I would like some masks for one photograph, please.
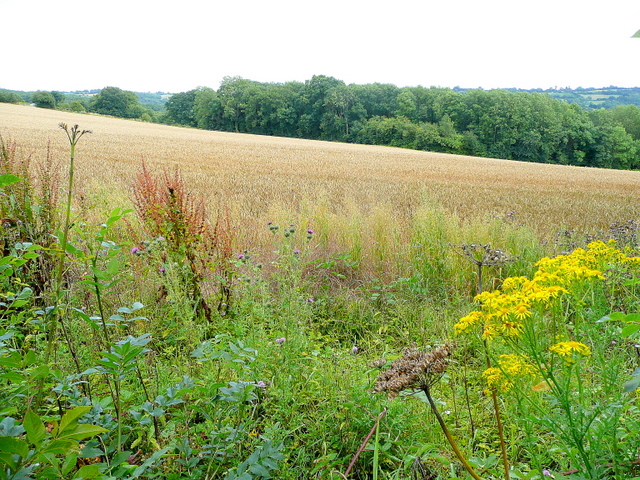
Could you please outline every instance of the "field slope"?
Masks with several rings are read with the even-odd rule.
[[[212,207],[227,206],[238,221],[263,223],[279,211],[299,216],[320,203],[333,214],[354,210],[364,214],[379,209],[401,218],[408,218],[426,198],[463,219],[509,215],[543,233],[552,233],[563,227],[591,231],[613,222],[639,218],[640,172],[636,172],[540,164],[415,151],[393,148],[205,131],[5,104],[0,104],[0,134],[6,142],[15,141],[23,153],[43,157],[49,141],[55,157],[65,160],[68,155],[68,143],[64,133],[57,127],[59,123],[75,124],[94,133],[82,138],[77,151],[77,172],[82,192],[113,196],[119,206],[128,201],[125,196],[142,161],[156,169],[179,167],[191,187],[207,197]]]

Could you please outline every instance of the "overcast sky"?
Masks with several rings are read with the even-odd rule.
[[[85,90],[115,86],[126,90],[180,92],[203,86],[216,88],[225,75],[266,82],[306,81],[316,74],[330,75],[349,83],[390,83],[400,86],[482,87],[486,89],[516,87],[520,88],[640,86],[640,38],[629,38],[640,29],[640,0],[319,0],[178,0],[93,0],[61,2],[50,0],[0,0],[0,88],[19,90]]]

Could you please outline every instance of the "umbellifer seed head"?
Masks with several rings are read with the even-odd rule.
[[[409,389],[419,389],[430,386],[439,380],[448,367],[448,358],[453,350],[453,344],[448,343],[429,351],[425,351],[415,348],[410,348],[405,351],[402,357],[394,361],[389,368],[378,376],[374,389],[375,393],[386,391],[393,397],[397,396],[401,391]]]

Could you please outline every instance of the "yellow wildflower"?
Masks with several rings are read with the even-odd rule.
[[[489,386],[500,389],[502,391],[508,391],[513,387],[515,379],[518,378],[534,376],[537,372],[535,366],[529,364],[527,356],[513,354],[501,355],[498,360],[499,367],[492,367],[485,370],[483,374]]]
[[[507,321],[503,321],[500,327],[500,331],[504,336],[509,337],[519,337],[523,330],[523,326],[520,322]]]
[[[484,327],[482,338],[483,340],[490,339],[497,335],[498,333],[498,329],[497,325],[493,324],[485,324]]]
[[[560,342],[550,347],[549,346],[549,350],[561,356],[565,357],[570,356],[574,353],[584,356],[591,355],[591,351],[589,347],[582,343],[575,341],[563,341],[565,342]]]
[[[484,316],[482,312],[478,311],[472,311],[467,315],[459,320],[454,326],[454,330],[456,335],[460,334],[466,331],[482,321]]]

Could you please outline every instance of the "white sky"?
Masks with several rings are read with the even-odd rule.
[[[451,87],[518,88],[640,86],[640,38],[630,38],[640,27],[640,0],[369,0],[188,0],[174,1],[148,0],[94,0],[59,2],[52,0],[0,0],[0,88],[23,90],[82,90],[116,86],[125,90],[179,92],[202,86],[217,88],[225,75],[266,82],[306,81],[316,74],[330,75],[349,83],[391,83],[400,87],[417,85]]]

